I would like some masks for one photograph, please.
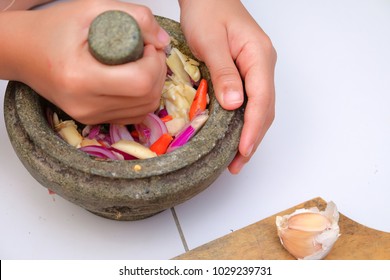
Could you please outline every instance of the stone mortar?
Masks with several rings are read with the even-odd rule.
[[[114,220],[137,220],[146,218],[184,202],[201,192],[214,182],[235,156],[243,124],[243,108],[233,111],[225,111],[216,100],[207,68],[202,63],[200,67],[202,75],[209,83],[210,105],[209,103],[210,116],[205,125],[189,143],[171,153],[155,158],[144,160],[123,161],[97,160],[67,144],[57,136],[47,123],[44,111],[44,106],[53,106],[26,85],[11,81],[7,86],[4,104],[4,112],[7,131],[14,150],[21,161],[33,177],[44,186],[69,201],[97,215]],[[159,23],[173,38],[173,44],[187,55],[192,56],[177,22],[161,17],[156,16]]]

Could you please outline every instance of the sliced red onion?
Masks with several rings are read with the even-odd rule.
[[[160,118],[163,118],[167,116],[168,114],[168,112],[166,108],[163,108],[157,112],[157,116]]]
[[[91,146],[87,146],[81,147],[78,149],[89,154],[96,157],[107,159],[117,160],[118,158],[114,153],[107,148],[102,146],[92,145]]]
[[[161,135],[168,132],[165,123],[156,115],[152,113],[149,113],[146,117],[142,123],[135,126],[140,136],[140,140],[144,145],[148,147],[161,137]]]
[[[151,131],[147,126],[142,123],[138,124],[136,124],[135,127],[139,137],[138,138],[139,142],[147,146],[150,146],[150,143]]]
[[[208,118],[208,113],[206,110],[205,112],[196,116],[190,123],[190,124],[186,125],[177,135],[171,143],[167,150],[167,153],[171,152],[182,146],[188,142],[204,124]]]
[[[114,153],[118,154],[119,155],[125,160],[133,160],[137,159],[137,158],[131,155],[120,150],[113,147],[108,148]]]
[[[134,140],[126,126],[124,125],[111,124],[109,129],[110,131],[111,142],[114,143],[118,142],[120,140],[125,140],[134,141]]]
[[[116,156],[118,160],[125,160],[124,156],[120,153],[113,151],[111,152]]]
[[[102,141],[105,145],[106,146],[110,146],[112,144],[111,139],[111,137],[107,134],[100,134],[99,137],[99,139],[96,139]]]
[[[86,125],[82,130],[81,134],[84,138],[88,137],[91,130],[92,125],[91,127],[91,125]]]
[[[192,137],[195,133],[195,129],[190,125],[187,125],[174,139],[169,146],[167,150],[167,153],[171,152],[187,143]]]
[[[92,125],[94,126],[90,126],[90,129],[88,134],[88,138],[91,139],[97,139],[100,133],[101,127],[100,125]]]

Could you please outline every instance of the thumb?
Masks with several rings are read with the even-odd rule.
[[[210,72],[215,94],[217,99],[223,108],[229,110],[233,110],[238,108],[242,105],[244,100],[243,85],[241,77],[230,53],[229,47],[227,43],[223,44],[219,43],[209,45],[219,46],[216,52],[210,52],[203,56],[205,62]]]

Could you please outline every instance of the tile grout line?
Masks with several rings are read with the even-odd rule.
[[[176,226],[178,231],[183,245],[186,253],[187,251],[188,253],[189,249],[187,243],[185,239],[184,234],[181,227],[175,210],[173,206],[171,209],[171,212],[175,221]]]

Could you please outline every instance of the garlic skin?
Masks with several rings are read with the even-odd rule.
[[[323,259],[329,252],[340,235],[338,226],[339,214],[336,206],[333,202],[329,202],[326,207],[325,211],[321,211],[316,207],[305,209],[299,209],[288,215],[276,217],[276,224],[279,238],[282,244],[288,252],[298,259],[309,260],[316,260]]]

